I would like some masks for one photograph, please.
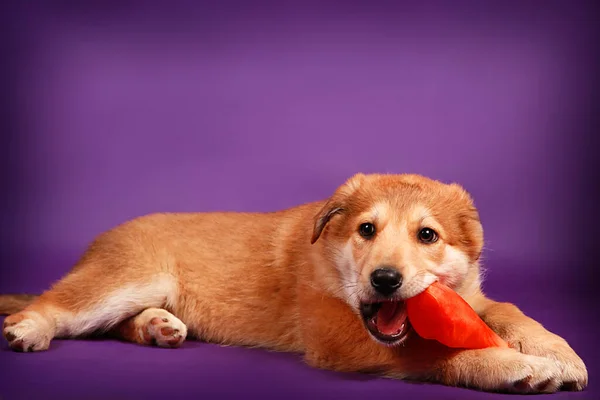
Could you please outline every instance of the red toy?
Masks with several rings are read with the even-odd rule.
[[[491,330],[464,299],[450,288],[438,282],[435,282],[424,291],[406,301],[408,317],[415,331],[422,337],[426,339],[433,339],[451,348],[476,349],[491,347],[508,347],[507,343]]]

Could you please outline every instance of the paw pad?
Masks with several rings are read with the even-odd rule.
[[[175,348],[180,346],[183,342],[187,334],[187,329],[184,324],[180,320],[173,316],[169,318],[162,316],[153,316],[147,320],[146,324],[142,326],[140,334],[144,343],[155,345],[160,347]]]

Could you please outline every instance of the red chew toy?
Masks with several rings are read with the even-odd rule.
[[[464,299],[450,288],[438,282],[434,282],[422,293],[407,300],[406,304],[408,317],[415,331],[422,337],[426,339],[433,339],[451,348],[478,349],[490,347],[508,347],[507,343],[491,330]]]

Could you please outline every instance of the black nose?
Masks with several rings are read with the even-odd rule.
[[[385,296],[389,296],[395,292],[402,284],[402,276],[396,269],[388,267],[382,267],[384,268],[379,268],[373,271],[370,278],[371,284],[376,291],[380,294]]]

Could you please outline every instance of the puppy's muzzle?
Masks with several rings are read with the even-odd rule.
[[[364,324],[373,337],[378,341],[390,345],[395,345],[403,342],[409,333],[411,328],[408,320],[406,308],[404,302],[397,298],[397,293],[402,285],[403,281],[402,275],[396,268],[389,266],[381,266],[373,271],[370,276],[370,283],[376,295],[360,302],[360,311]]]

